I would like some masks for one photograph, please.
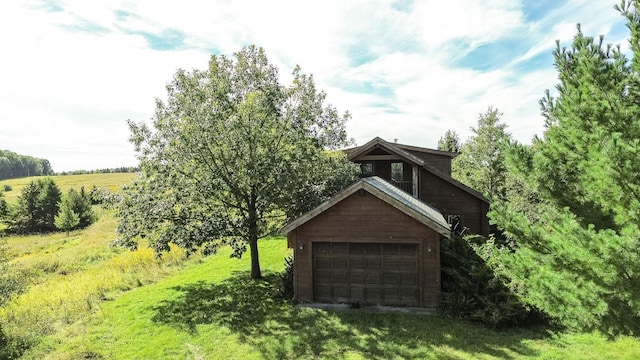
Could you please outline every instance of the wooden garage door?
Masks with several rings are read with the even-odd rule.
[[[338,302],[389,305],[408,305],[415,306],[419,305],[418,272],[418,244],[347,243],[327,242],[313,242],[314,294],[315,301],[324,302]]]

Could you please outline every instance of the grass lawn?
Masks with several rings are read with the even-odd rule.
[[[23,357],[29,359],[49,358],[56,359],[94,358],[123,359],[274,359],[297,358],[360,359],[514,359],[522,358],[543,359],[640,359],[640,342],[637,338],[623,337],[611,341],[597,334],[551,334],[539,329],[514,329],[506,331],[493,331],[477,324],[443,318],[438,316],[397,314],[371,314],[361,309],[335,312],[316,309],[298,308],[277,296],[278,272],[282,270],[284,257],[289,253],[284,238],[261,240],[262,265],[266,275],[264,281],[249,280],[249,258],[230,259],[227,251],[190,265],[179,273],[156,283],[131,290],[115,300],[102,303],[99,311],[48,337]]]

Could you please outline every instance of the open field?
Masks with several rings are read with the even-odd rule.
[[[103,187],[113,192],[118,191],[121,186],[131,181],[136,177],[136,173],[95,173],[97,174],[64,175],[50,176],[64,194],[69,188],[75,188],[79,190],[81,186],[85,186],[86,191],[90,190],[93,185],[97,187]],[[11,186],[12,190],[4,193],[7,202],[12,203],[16,202],[22,188],[38,177],[29,177],[25,178],[0,180],[0,187],[6,184]]]

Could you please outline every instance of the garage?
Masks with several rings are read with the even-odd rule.
[[[298,302],[351,303],[381,305],[432,307],[438,306],[440,297],[440,262],[439,245],[441,236],[449,236],[449,226],[437,210],[377,177],[369,177],[361,180],[323,204],[284,227],[283,232],[287,234],[288,246],[294,250],[294,297]]]
[[[417,244],[359,243],[329,242],[318,242],[313,244],[314,291],[316,302],[338,302],[387,305],[402,305],[415,306],[419,305],[418,269]]]

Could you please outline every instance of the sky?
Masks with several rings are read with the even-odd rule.
[[[447,129],[456,131],[464,142],[479,118],[490,106],[499,109],[514,139],[527,144],[544,130],[538,101],[547,89],[553,90],[558,81],[552,54],[556,40],[569,47],[579,22],[585,35],[605,37],[605,42],[627,47],[628,32],[623,18],[613,7],[619,0],[456,0],[288,1],[246,1],[216,0],[148,1],[24,0],[0,2],[0,148],[49,160],[56,172],[137,165],[135,152],[128,140],[127,120],[151,123],[156,99],[166,99],[166,85],[178,69],[205,69],[211,54],[231,56],[247,44],[263,47],[270,62],[278,67],[283,85],[289,83],[295,65],[314,77],[317,87],[327,92],[327,100],[341,112],[348,111],[353,115],[347,126],[348,135],[361,145],[377,136],[400,143],[434,148]]]

